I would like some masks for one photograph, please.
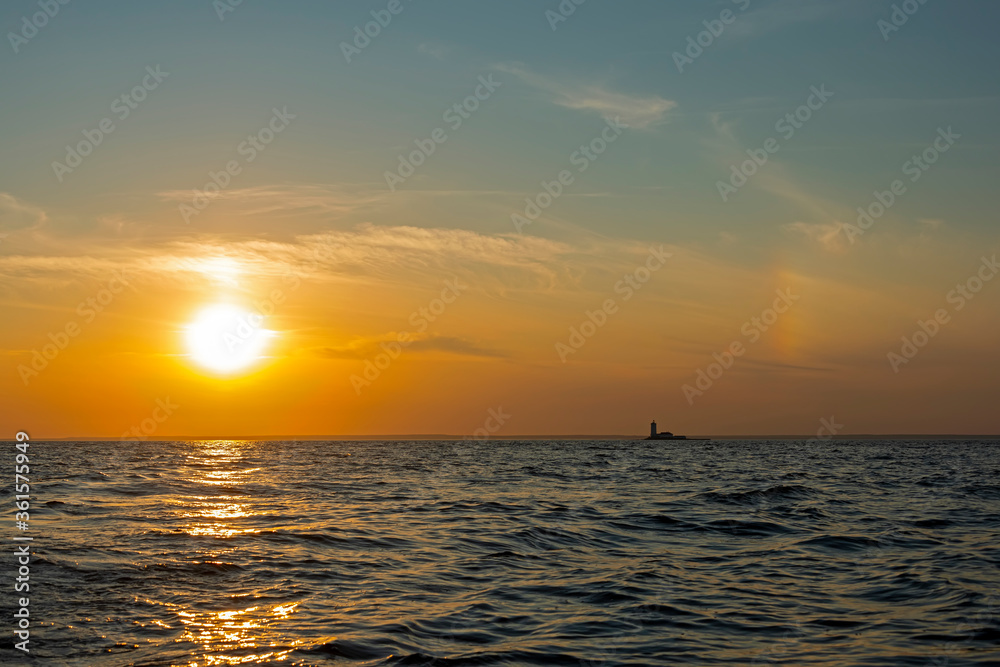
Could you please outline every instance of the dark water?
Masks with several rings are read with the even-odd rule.
[[[36,443],[31,446],[34,559],[31,576],[32,661],[9,648],[10,622],[4,624],[3,664],[112,665],[353,664],[366,665],[1000,665],[1000,445],[987,442],[672,442],[306,443],[220,441],[155,443]],[[11,596],[5,580],[4,618],[10,619]],[[3,571],[14,572],[10,546]]]

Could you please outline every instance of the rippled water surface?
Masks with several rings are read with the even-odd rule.
[[[34,559],[31,576],[32,664],[101,665],[662,665],[685,664],[890,665],[1000,665],[1000,447],[995,442],[486,442],[219,442],[35,443],[31,446]],[[28,665],[5,639],[0,662]],[[8,545],[5,572],[14,568]]]

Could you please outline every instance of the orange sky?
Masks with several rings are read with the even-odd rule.
[[[989,408],[994,375],[987,331],[996,331],[996,297],[988,284],[897,374],[886,359],[900,338],[947,304],[945,290],[908,286],[904,275],[891,292],[884,278],[862,269],[852,280],[831,277],[831,265],[864,262],[845,253],[794,258],[754,271],[731,260],[738,248],[702,249],[591,237],[570,242],[507,234],[485,235],[461,230],[361,226],[351,231],[298,237],[288,241],[202,239],[196,242],[128,242],[7,257],[5,278],[19,288],[2,303],[18,324],[5,329],[4,422],[9,430],[26,429],[36,437],[119,436],[137,426],[145,437],[269,435],[471,434],[485,425],[491,408],[510,415],[495,434],[642,434],[651,418],[679,433],[813,433],[831,415],[850,432],[990,432],[996,424]],[[192,360],[183,333],[201,307],[226,302],[268,315],[259,326],[274,333],[262,358],[236,373],[220,375]],[[927,257],[928,274],[974,276],[978,260],[933,265],[936,249],[915,247],[910,252]],[[718,358],[729,367],[707,387],[696,382]],[[149,432],[159,399],[178,406]],[[645,275],[651,247],[670,256],[657,270]],[[41,227],[21,243],[53,244]],[[737,341],[745,352],[727,362],[725,352]],[[32,351],[52,353],[65,344],[44,366]],[[395,348],[401,332],[414,342]],[[700,391],[689,403],[684,385]],[[603,326],[586,326],[589,312]],[[786,307],[776,292],[794,297]],[[787,312],[766,312],[777,304]]]

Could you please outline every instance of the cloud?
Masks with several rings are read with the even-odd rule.
[[[98,239],[87,243],[48,239],[31,254],[8,255],[0,266],[0,276],[13,280],[64,284],[66,280],[85,278],[103,280],[114,270],[123,270],[138,281],[209,282],[230,285],[293,274],[310,281],[373,282],[412,285],[426,279],[428,274],[475,277],[480,286],[497,291],[504,289],[545,289],[572,281],[571,265],[590,255],[596,255],[594,248],[512,233],[491,236],[467,230],[362,224],[352,229],[294,236],[288,241],[262,239],[236,240],[208,234],[191,235],[187,238],[122,242],[115,239]]]
[[[513,233],[488,234],[462,229],[380,226],[365,223],[350,229],[295,235],[286,239],[248,238],[198,233],[183,237],[124,239],[109,237],[88,240],[42,239],[28,255],[26,247],[0,264],[0,280],[16,288],[59,288],[73,283],[106,281],[116,271],[123,271],[131,283],[142,289],[197,291],[220,288],[250,295],[296,279],[316,293],[333,285],[346,288],[375,287],[394,293],[433,288],[439,290],[441,280],[456,278],[485,298],[532,304],[541,298],[579,298],[582,293],[603,293],[627,272],[646,260],[650,244],[628,239],[609,239],[594,235],[572,236],[558,240]],[[665,246],[664,252],[678,253],[676,246]]]
[[[793,171],[777,158],[772,157],[767,164],[757,172],[745,187],[757,189],[770,194],[794,206],[813,222],[796,221],[783,225],[784,230],[803,235],[821,244],[827,251],[838,251],[843,249],[840,236],[841,219],[850,219],[851,211],[841,203],[830,201],[798,183]],[[744,146],[735,136],[733,124],[713,115],[710,119],[715,132],[714,137],[708,144],[710,154],[714,154],[721,169],[728,170],[745,159]]]
[[[753,359],[747,358],[742,361],[743,371],[746,366],[751,366],[758,370],[769,371],[807,371],[830,372],[836,370],[829,366],[815,366],[795,364],[783,362],[777,362],[764,359]]]
[[[845,15],[845,6],[864,7],[858,0],[842,0],[835,2],[828,0],[776,0],[766,4],[761,4],[740,17],[736,23],[727,29],[732,36],[754,37],[792,25],[819,21]]]
[[[7,193],[0,193],[0,232],[9,232],[35,228],[43,224],[47,219],[45,212],[41,209],[21,201]]]
[[[408,349],[427,351],[434,350],[463,355],[496,358],[503,358],[506,354],[483,347],[474,341],[465,338],[446,336],[432,336],[414,341]]]
[[[496,69],[516,76],[529,85],[550,94],[553,102],[561,107],[598,113],[604,118],[610,120],[620,117],[622,121],[632,128],[647,129],[664,121],[668,112],[677,106],[676,102],[657,96],[638,96],[612,91],[598,85],[573,85],[558,82],[513,64],[500,64]]]
[[[838,251],[844,248],[843,242],[847,237],[841,233],[842,227],[841,223],[815,223],[795,222],[784,225],[784,228],[789,231],[801,234],[812,240],[821,244],[825,249],[833,251]]]
[[[451,48],[445,45],[438,43],[425,42],[420,44],[417,49],[419,53],[427,55],[439,60],[444,60],[451,52]]]
[[[484,347],[476,342],[466,338],[452,336],[417,334],[410,334],[412,341],[404,347],[407,352],[431,352],[435,351],[461,355],[489,358],[502,358],[508,355]],[[314,350],[318,355],[327,358],[356,360],[369,358],[384,351],[383,344],[388,345],[398,340],[398,332],[392,332],[379,337],[359,338],[340,346],[327,346]]]
[[[384,193],[364,186],[350,187],[313,184],[282,184],[223,190],[217,193],[205,195],[212,202],[220,201],[238,205],[244,215],[265,215],[279,213],[314,213],[344,215],[355,211],[363,207],[375,204],[384,198]],[[196,192],[192,190],[173,190],[157,193],[161,199],[190,205]]]
[[[713,112],[709,114],[709,119],[716,134],[723,139],[735,145],[739,141],[735,134],[736,120],[724,120],[722,112]]]

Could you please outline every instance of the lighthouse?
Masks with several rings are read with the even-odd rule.
[[[669,431],[657,432],[657,425],[655,420],[650,423],[650,435],[646,440],[709,440],[706,438],[688,438],[682,435],[675,435]]]

